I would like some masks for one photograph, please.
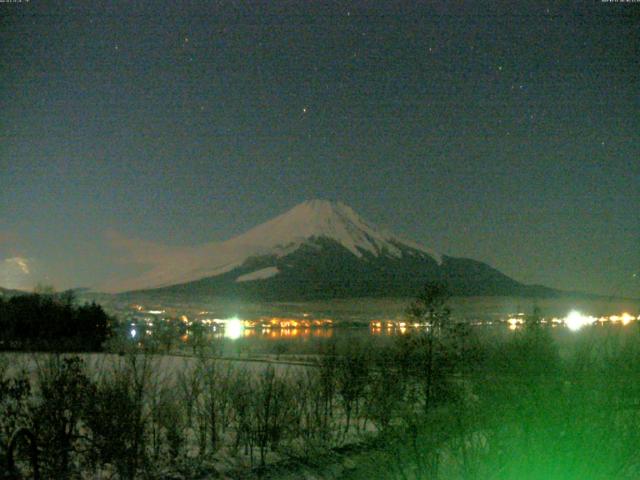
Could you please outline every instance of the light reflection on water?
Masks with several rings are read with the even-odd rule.
[[[277,340],[284,339],[296,339],[323,338],[325,339],[332,338],[334,333],[333,328],[290,328],[266,329],[244,328],[238,336],[234,336],[234,338],[259,339]],[[217,339],[224,338],[230,338],[222,331],[214,334],[213,338]]]
[[[373,320],[368,323],[360,322],[343,323],[329,319],[318,320],[283,318],[263,318],[256,320],[240,320],[237,316],[222,321],[208,320],[191,322],[185,318],[182,322],[186,327],[179,339],[185,344],[199,345],[204,340],[238,339],[275,341],[284,340],[298,340],[303,342],[310,339],[352,338],[366,336],[373,338],[393,337],[428,330],[430,324],[411,322],[405,319],[389,319]],[[631,324],[640,323],[640,317],[627,313],[598,317],[587,316],[572,310],[566,317],[538,318],[534,320],[540,325],[574,332],[590,326],[595,328],[609,325],[624,328]],[[477,328],[487,332],[504,330],[514,332],[525,328],[529,320],[525,314],[519,313],[496,321],[467,321],[451,320],[456,325]],[[146,336],[152,338],[153,330],[146,330]]]
[[[382,323],[375,321],[368,325],[364,324],[359,327],[345,327],[336,326],[321,328],[306,327],[280,328],[246,328],[220,329],[207,335],[208,340],[227,339],[242,339],[271,340],[275,341],[284,340],[330,339],[336,336],[351,335],[369,335],[375,337],[390,337],[407,334],[414,332],[425,331],[429,327],[402,323]],[[524,321],[514,322],[512,318],[506,321],[496,322],[469,322],[469,326],[493,329],[515,331],[524,329]],[[625,327],[636,319],[623,316],[618,317],[614,316],[610,319],[601,318],[581,325],[581,327],[587,325],[603,326],[608,323]],[[571,323],[565,323],[564,319],[557,319],[543,320],[542,324],[548,324],[551,328],[564,327],[571,331],[577,330]],[[191,335],[187,333],[180,338],[185,343],[192,341]]]

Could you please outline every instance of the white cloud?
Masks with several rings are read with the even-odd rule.
[[[15,257],[5,260],[9,263],[15,264],[23,273],[29,275],[30,273],[28,261],[27,259],[20,257]]]
[[[177,247],[172,248],[162,244],[133,238],[129,238],[114,230],[109,230],[105,232],[105,237],[109,245],[113,248],[121,252],[121,256],[117,259],[122,263],[126,264],[147,265],[155,265],[162,262],[169,256],[181,249]]]
[[[32,277],[32,260],[24,257],[16,256],[14,257],[6,258],[0,262],[0,286],[7,288],[14,288],[19,289],[30,288],[33,282]]]

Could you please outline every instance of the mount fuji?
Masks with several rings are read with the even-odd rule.
[[[300,204],[285,213],[230,240],[166,252],[151,261],[152,267],[140,277],[119,284],[120,291],[154,294],[236,297],[276,301],[355,297],[414,296],[427,281],[442,281],[448,284],[453,295],[497,295],[552,296],[556,291],[545,287],[521,284],[482,262],[439,254],[417,243],[404,239],[372,225],[344,203],[313,199]]]

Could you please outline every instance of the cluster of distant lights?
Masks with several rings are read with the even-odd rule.
[[[227,319],[216,319],[215,321],[207,322],[207,324],[212,324],[215,332],[217,328],[223,331],[225,338],[234,339],[240,338],[243,334],[244,328],[244,322],[236,317],[234,317]],[[135,340],[138,335],[138,330],[133,323],[129,332],[130,337]],[[184,323],[192,324],[186,320],[186,316],[183,315],[180,319]],[[146,335],[152,335],[152,331],[146,330]],[[151,322],[148,326],[154,326]]]
[[[620,315],[616,315],[597,317],[585,315],[576,310],[572,310],[565,317],[561,318],[541,319],[539,323],[555,326],[564,326],[572,331],[578,331],[584,327],[597,324],[602,325],[606,323],[611,324],[619,324],[625,326],[635,321],[640,321],[640,316],[636,317],[626,312]],[[372,320],[369,325],[372,333],[377,334],[384,332],[391,333],[405,333],[413,329],[429,329],[429,323],[422,323],[408,322],[404,320],[388,320]],[[506,321],[510,330],[516,330],[527,323],[527,319],[524,313],[510,316]],[[493,325],[497,322],[487,321],[470,322],[471,325],[477,325],[482,326]]]
[[[226,338],[237,338],[242,335],[245,330],[257,330],[268,331],[272,329],[279,330],[295,330],[300,329],[305,330],[314,329],[322,329],[333,326],[333,321],[329,319],[302,319],[271,317],[262,317],[256,320],[242,320],[237,317],[233,317],[228,319],[203,319],[198,321],[205,326],[209,325],[213,326],[214,331],[222,330]],[[310,314],[304,314],[306,318]]]
[[[640,320],[640,316],[636,317],[626,312],[620,315],[616,315],[596,317],[583,314],[576,310],[572,310],[563,318],[553,318],[549,320],[541,320],[541,323],[550,323],[553,325],[563,325],[572,331],[578,331],[587,326],[598,324],[602,325],[606,323],[619,324],[625,326],[634,321]],[[510,317],[507,321],[510,329],[514,330],[525,324],[526,320],[523,316]]]
[[[388,319],[384,320],[372,320],[369,324],[372,334],[381,334],[385,330],[389,334],[396,332],[403,334],[410,330],[414,329],[416,330],[429,328],[429,324],[424,322],[408,322],[404,320],[397,320]]]
[[[306,319],[310,314],[303,314],[304,319],[272,318],[262,318],[258,320],[241,320],[236,316],[225,319],[213,319],[207,318],[199,320],[202,325],[211,326],[213,330],[221,332],[225,338],[234,340],[240,338],[247,329],[257,329],[268,330],[272,328],[278,329],[326,327],[330,327],[334,324],[330,319],[314,320]],[[636,317],[626,312],[619,315],[615,315],[596,317],[583,314],[576,310],[572,310],[563,318],[540,319],[540,323],[555,326],[563,325],[571,331],[578,331],[587,326],[598,324],[602,325],[606,323],[619,324],[625,326],[635,321],[640,321],[640,316]],[[428,323],[407,322],[403,320],[374,320],[370,322],[370,327],[374,333],[381,332],[384,327],[389,331],[399,331],[403,333],[410,329],[421,329],[429,327]],[[510,330],[515,330],[523,326],[526,322],[526,316],[521,313],[510,317],[506,320]],[[132,324],[129,334],[132,339],[137,339],[138,333],[135,324]],[[154,315],[166,314],[166,310],[149,310],[145,312]],[[183,314],[179,320],[189,326],[193,323]],[[135,305],[134,308],[139,311],[144,311],[141,306]],[[493,324],[493,322],[475,322],[474,324]],[[152,334],[151,330],[146,330],[147,336]],[[146,325],[152,327],[153,323],[149,321]],[[204,314],[209,312],[199,312]]]
[[[195,323],[211,328],[215,333],[220,332],[226,338],[234,340],[240,338],[248,331],[260,330],[265,331],[269,331],[273,329],[277,331],[297,333],[299,328],[302,331],[310,331],[310,329],[323,330],[333,326],[333,321],[329,319],[309,319],[310,314],[305,313],[302,319],[271,317],[265,317],[255,320],[242,320],[235,316],[227,319],[213,318],[206,318],[194,320],[190,320],[186,315],[181,315],[178,319],[188,328]],[[139,334],[136,323],[132,323],[129,333],[130,337],[135,340]],[[150,310],[145,313],[156,315],[165,313],[165,310]],[[147,318],[146,323],[147,327],[153,327],[153,321]],[[152,330],[146,330],[146,334],[150,336],[153,334]],[[199,312],[202,314],[209,312]]]
[[[240,338],[243,335],[244,327],[243,321],[235,317],[227,319],[216,319],[213,326],[214,331],[219,327],[223,332],[225,338],[234,339]],[[138,335],[138,330],[133,323],[129,333],[131,339],[135,340]],[[181,319],[184,323],[188,323],[185,320],[186,316],[182,316]],[[146,330],[147,335],[151,335],[153,333],[149,330]]]

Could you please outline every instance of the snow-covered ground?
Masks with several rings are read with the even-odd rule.
[[[308,367],[302,362],[279,360],[274,357],[264,356],[260,358],[225,358],[216,360],[222,368],[231,368],[243,371],[251,375],[256,375],[264,371],[267,366],[272,365],[278,374],[286,375],[290,373],[298,372]],[[6,366],[8,375],[12,376],[19,372],[24,371],[28,372],[32,380],[35,380],[38,369],[44,367],[51,354],[43,353],[0,352],[0,366]],[[176,354],[174,355],[147,355],[146,359],[150,362],[150,370],[160,376],[170,379],[175,379],[177,374],[195,366],[198,361],[197,357],[186,354]],[[77,355],[85,361],[89,374],[97,378],[104,374],[122,366],[127,359],[122,355],[107,353],[89,353]],[[141,362],[145,356],[141,353],[138,358]],[[65,354],[66,357],[74,354]]]

